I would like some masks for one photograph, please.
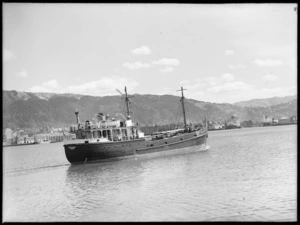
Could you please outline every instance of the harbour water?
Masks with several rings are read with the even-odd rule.
[[[80,165],[73,166],[69,164],[64,155],[63,143],[44,144],[15,147],[7,147],[3,149],[3,221],[45,222],[64,221],[297,221],[297,124],[287,126],[247,128],[209,132],[208,142],[209,150],[203,151],[198,151],[196,146],[193,153],[146,159],[133,159],[111,162]]]

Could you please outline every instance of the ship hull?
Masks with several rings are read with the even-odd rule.
[[[228,127],[227,125],[225,129],[238,129],[242,127],[235,125],[228,125]]]
[[[96,162],[103,162],[138,157],[136,158],[152,155],[163,155],[175,153],[181,153],[176,149],[180,149],[193,146],[198,146],[200,145],[202,149],[206,148],[207,131],[193,131],[195,132],[187,133],[174,137],[148,141],[144,139],[139,139],[127,141],[109,142],[94,142],[84,141],[87,143],[67,143],[64,145],[65,151],[66,156],[69,162],[73,164],[80,164]]]

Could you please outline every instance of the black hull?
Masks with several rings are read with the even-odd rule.
[[[241,127],[233,125],[230,125],[225,128],[226,129],[240,129]]]
[[[69,162],[73,164],[79,164],[95,162],[102,162],[137,157],[147,155],[150,153],[161,153],[172,152],[172,150],[193,146],[202,145],[206,146],[207,132],[193,131],[195,132],[188,133],[170,138],[150,141],[147,141],[143,139],[139,139],[127,141],[110,142],[100,143],[88,143],[66,144],[64,145],[65,151],[66,156]]]
[[[271,126],[277,126],[290,125],[297,125],[297,123],[282,123],[280,124],[271,124]]]

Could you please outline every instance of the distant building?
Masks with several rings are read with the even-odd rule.
[[[35,141],[34,137],[28,137],[28,135],[24,136],[23,139],[24,143],[34,143]]]
[[[295,116],[291,116],[290,118],[290,122],[293,123],[297,123],[297,117]]]
[[[50,137],[50,142],[60,142],[64,140],[64,138],[63,134],[59,133],[55,133],[57,134],[52,134]]]
[[[227,120],[225,125],[226,129],[240,128],[241,126],[241,124],[239,118],[238,119],[237,115],[233,114],[230,118],[231,119]]]
[[[57,128],[52,128],[50,132],[51,134],[55,134],[59,133],[59,129]]]
[[[220,123],[221,122],[217,122],[211,121],[213,122],[209,122],[208,125],[208,129],[211,130],[215,130],[224,129],[225,127],[225,125]]]
[[[17,136],[15,139],[14,143],[17,144],[23,144],[27,143],[27,141],[28,135],[24,135],[22,136]]]
[[[22,130],[18,130],[17,132],[17,136],[24,136],[24,130],[20,129]]]
[[[219,124],[217,123],[212,125],[213,129],[223,129],[224,127],[224,125],[223,124]]]
[[[6,136],[3,131],[3,145],[7,145],[7,141]]]
[[[286,117],[281,117],[278,122],[280,124],[290,123],[290,118]]]
[[[6,141],[12,140],[13,138],[13,132],[10,128],[6,128],[4,132],[5,138],[6,136]]]
[[[272,117],[268,116],[265,116],[264,119],[264,121],[262,122],[266,122],[269,123],[267,122],[271,123],[272,121]]]
[[[50,141],[50,134],[38,134],[34,136],[35,142],[41,143]]]
[[[241,124],[242,127],[252,127],[254,124],[252,120],[248,120],[246,121],[242,121]]]
[[[25,143],[24,138],[25,137],[20,137],[20,135],[16,141],[16,144],[24,144]]]
[[[271,126],[273,123],[274,118],[273,118],[270,116],[264,116],[263,122],[263,126]]]

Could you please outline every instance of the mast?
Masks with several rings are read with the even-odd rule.
[[[186,130],[187,125],[186,121],[186,117],[184,103],[184,99],[183,90],[187,90],[182,88],[184,87],[181,87],[181,90],[177,90],[177,91],[181,91],[182,95],[181,100],[180,100],[182,104],[183,115],[184,123],[184,127]]]
[[[78,114],[79,114],[79,111],[76,109],[75,113],[76,117],[76,122],[79,130],[80,124],[80,122]]]
[[[130,96],[128,96],[127,91],[127,89],[125,85],[125,97],[121,99],[125,99],[126,107],[126,115],[129,116],[130,114],[129,102],[129,98],[134,97],[134,95]],[[115,89],[122,95],[120,96],[124,96],[118,89]]]
[[[129,103],[129,98],[128,98],[126,86],[125,87],[125,97],[127,112],[127,116],[131,115],[130,114]]]
[[[75,113],[76,117],[76,123],[79,124],[79,120],[78,113],[79,113],[77,109],[76,109]]]

